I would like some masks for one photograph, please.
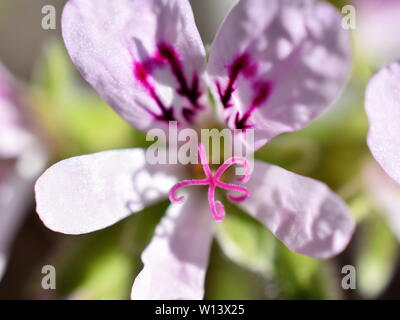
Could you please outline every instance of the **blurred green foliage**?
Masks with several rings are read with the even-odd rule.
[[[53,40],[46,45],[42,57],[35,67],[34,78],[35,89],[34,94],[35,104],[39,109],[41,124],[50,134],[51,139],[50,144],[59,158],[110,149],[123,148],[144,145],[144,135],[133,128],[122,119],[80,79],[68,56],[64,47],[59,41]]]
[[[151,239],[155,227],[167,207],[168,202],[163,202],[148,207],[140,212],[131,216],[111,227],[87,235],[77,236],[65,243],[56,257],[57,263],[56,267],[58,271],[57,295],[62,298],[81,299],[128,299],[134,278],[141,269],[140,254]]]
[[[386,288],[393,276],[398,260],[398,241],[391,231],[385,219],[383,214],[375,211],[370,214],[361,228],[361,235],[358,239],[358,247],[356,251],[355,267],[358,272],[358,280],[360,293],[367,298],[375,298]]]

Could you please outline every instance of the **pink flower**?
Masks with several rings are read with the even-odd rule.
[[[400,119],[400,62],[395,62],[390,65],[382,69],[375,75],[371,79],[366,89],[365,106],[369,121],[369,131],[367,141],[370,150],[377,163],[371,160],[367,165],[365,170],[364,177],[366,189],[371,196],[372,203],[383,215],[386,219],[388,225],[399,242],[400,240],[400,216],[399,212],[400,200],[400,174],[399,163],[400,141],[398,133],[400,129],[399,121]],[[368,294],[376,294],[383,289],[390,279],[392,265],[390,258],[385,261],[387,277],[377,282],[378,286],[366,287]]]
[[[45,158],[37,140],[32,133],[28,124],[26,110],[21,98],[21,93],[17,88],[15,81],[0,63],[0,281],[5,270],[10,249],[16,233],[25,215],[29,199],[33,197],[32,190],[34,181],[38,176],[39,172],[44,168]]]
[[[169,121],[177,121],[179,127],[203,128],[212,126],[255,131],[255,147],[259,148],[279,134],[301,129],[322,113],[340,93],[346,81],[350,66],[349,36],[341,27],[341,16],[330,4],[310,0],[288,1],[241,0],[228,15],[212,45],[208,61],[187,0],[108,1],[104,0],[70,0],[64,9],[62,22],[64,39],[71,58],[85,78],[120,115],[138,129],[146,131],[152,128],[167,130]],[[245,158],[231,158],[214,173],[209,168],[205,153],[200,145],[201,162],[206,178],[199,180],[191,168],[178,165],[151,165],[146,162],[144,150],[138,149],[109,151],[65,160],[48,169],[36,184],[37,211],[45,224],[55,231],[73,234],[90,232],[109,226],[152,203],[169,196],[173,202],[157,228],[153,239],[142,255],[144,268],[135,280],[132,291],[132,299],[202,299],[204,292],[204,282],[213,230],[213,218],[220,221],[225,213],[221,202],[213,200],[216,187],[240,192],[240,196],[228,195],[228,200],[238,202],[247,212],[266,226],[293,251],[319,258],[329,258],[341,252],[347,245],[353,232],[354,224],[345,203],[324,184],[262,162],[255,162],[253,175],[245,187],[237,185],[223,185],[220,176],[228,165],[235,163],[248,167]],[[201,188],[190,187],[185,201],[174,192],[189,185],[209,185],[208,201]],[[218,107],[214,111],[208,99],[208,89],[215,98]],[[239,182],[245,183],[248,172]]]
[[[400,1],[396,0],[353,0],[356,8],[356,27],[355,32],[358,48],[361,57],[367,60],[373,64],[381,67],[389,63],[398,57],[400,50],[400,42],[398,39],[398,31],[400,27]]]
[[[0,64],[0,158],[12,158],[20,155],[25,148],[32,142],[32,135],[27,128],[27,122],[26,115],[23,115],[22,105],[15,86],[14,80],[7,70]]]
[[[400,129],[400,63],[396,62],[380,70],[370,81],[366,90],[365,105],[370,127],[368,137],[368,144],[373,156],[390,177],[400,184],[400,170],[399,163],[400,141],[398,133]]]

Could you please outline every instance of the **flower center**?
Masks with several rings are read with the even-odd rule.
[[[225,210],[223,204],[219,201],[215,201],[215,192],[217,187],[227,190],[241,193],[240,197],[229,194],[227,196],[228,200],[234,203],[244,202],[249,196],[248,189],[242,186],[226,183],[220,180],[226,170],[233,165],[238,164],[243,166],[245,170],[244,176],[236,179],[238,181],[243,183],[247,182],[250,177],[250,166],[247,160],[242,157],[232,157],[228,159],[213,173],[211,171],[203,144],[199,144],[198,151],[201,165],[205,175],[205,179],[191,180],[184,180],[174,185],[170,190],[169,195],[170,201],[174,203],[181,202],[184,200],[184,196],[177,197],[176,192],[180,189],[190,186],[204,186],[208,185],[208,199],[211,215],[215,221],[222,221],[225,216]]]

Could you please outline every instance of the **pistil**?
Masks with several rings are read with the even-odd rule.
[[[227,195],[228,200],[235,203],[244,202],[249,196],[248,189],[242,186],[234,184],[226,183],[220,180],[225,171],[230,167],[237,164],[243,166],[245,170],[244,176],[236,179],[239,182],[243,183],[247,182],[250,177],[250,166],[247,160],[242,157],[232,157],[228,159],[213,173],[210,168],[205,150],[203,144],[199,144],[198,151],[201,165],[205,175],[205,179],[189,180],[185,180],[176,184],[170,189],[169,196],[171,202],[176,203],[184,201],[184,196],[176,196],[177,191],[188,186],[209,186],[208,191],[208,199],[211,215],[215,221],[222,221],[225,216],[225,210],[223,204],[219,201],[215,199],[215,192],[217,187],[223,189],[235,192],[242,194],[238,196],[230,194]]]

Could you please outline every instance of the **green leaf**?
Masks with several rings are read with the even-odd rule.
[[[164,201],[150,206],[138,213],[133,215],[109,228],[85,235],[69,237],[66,245],[60,250],[56,265],[57,275],[57,295],[63,298],[92,299],[128,299],[134,279],[141,269],[140,254],[148,244],[152,237],[155,227],[164,213],[169,202]]]
[[[358,278],[358,288],[363,296],[370,298],[377,297],[386,287],[392,278],[394,270],[396,266],[398,255],[398,242],[388,225],[386,220],[380,213],[373,213],[365,220],[361,234],[361,239],[359,239],[359,247],[356,256],[356,267]]]
[[[275,240],[273,236],[265,227],[242,211],[237,207],[227,202],[225,205],[227,214],[223,222],[218,223],[216,236],[223,252],[231,259],[238,264],[252,271],[260,273],[264,276],[270,277],[272,270],[272,262],[275,245]]]
[[[74,92],[75,73],[74,68],[68,57],[64,47],[58,39],[51,39],[44,47],[41,57],[34,67],[33,81],[35,86],[39,88],[50,95],[68,98],[69,94]]]
[[[209,266],[207,272],[205,288],[205,300],[224,300],[228,299],[235,300],[260,299],[264,295],[266,283],[264,278],[260,275],[243,268],[224,255],[219,246],[213,244],[211,252]]]
[[[275,266],[276,281],[281,292],[282,297],[286,299],[330,299],[337,298],[338,294],[338,286],[332,281],[333,279],[329,265],[319,260],[308,257],[292,252],[282,244],[279,244],[276,251]]]
[[[61,297],[65,298],[90,299],[125,299],[129,297],[129,288],[132,282],[130,277],[133,259],[121,250],[119,243],[119,234],[122,224],[117,225],[91,234],[70,238],[66,247],[61,248],[62,254],[56,266],[57,272],[57,294]]]
[[[274,164],[282,167],[288,170],[296,172],[300,174],[306,175],[314,169],[318,163],[320,157],[318,145],[315,142],[308,138],[304,138],[300,137],[295,134],[290,135],[286,134],[275,138],[264,147],[259,150],[255,153],[255,159]]]
[[[73,292],[72,298],[98,300],[119,300],[128,298],[129,288],[133,281],[134,280],[130,277],[132,266],[130,259],[125,255],[117,251],[106,251],[94,264],[91,270],[88,270],[88,276],[78,289]]]
[[[358,192],[353,195],[347,202],[353,217],[357,225],[363,221],[363,220],[368,218],[370,213],[372,209],[375,205],[370,195],[363,192],[359,192],[360,188],[357,189]],[[349,189],[355,189],[359,186],[350,186]],[[350,194],[354,190],[350,190],[346,193]]]
[[[347,0],[328,0],[328,2],[329,2],[333,5],[337,7],[340,12],[342,10],[340,9],[344,6],[349,4],[349,1]]]

